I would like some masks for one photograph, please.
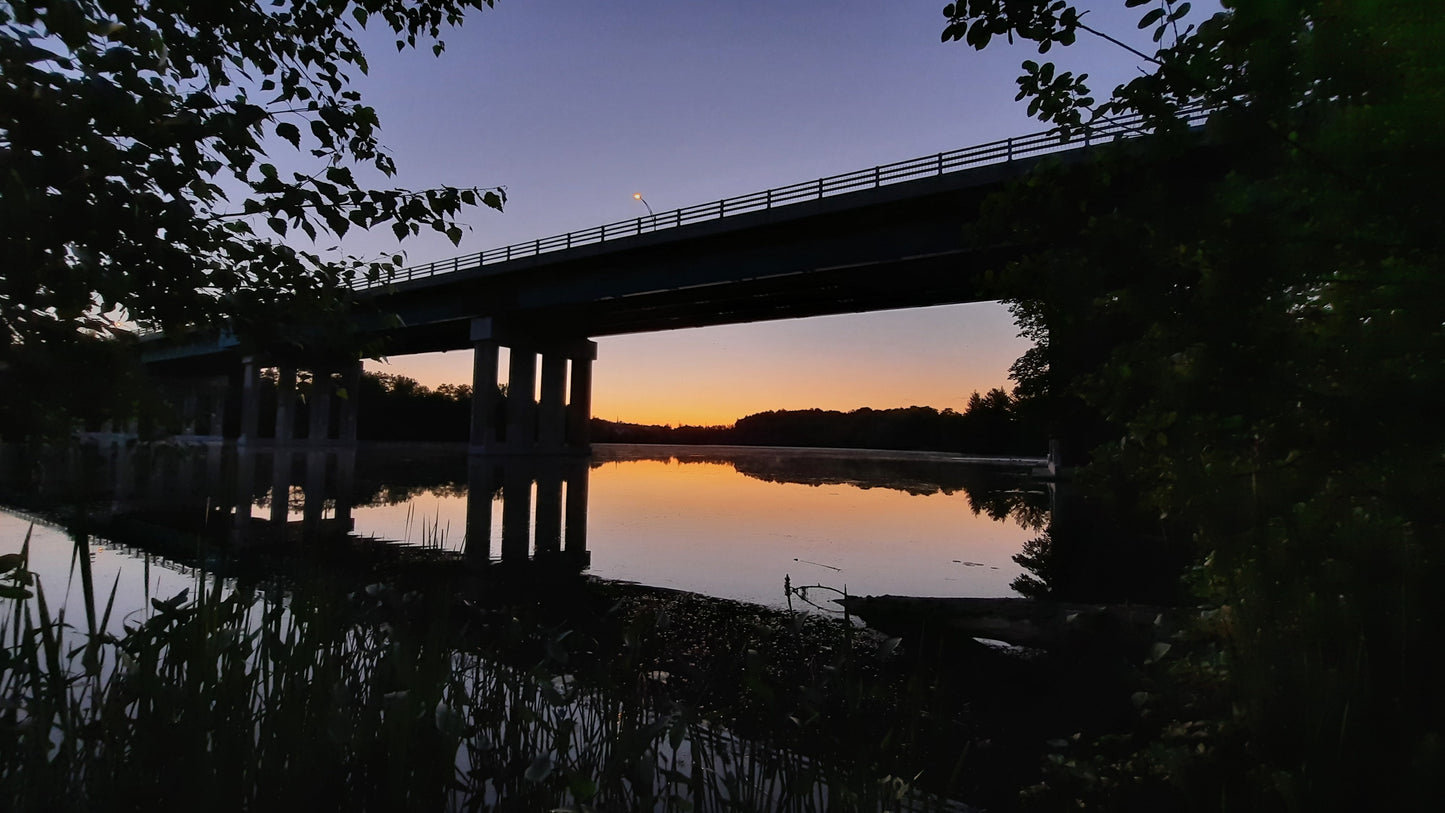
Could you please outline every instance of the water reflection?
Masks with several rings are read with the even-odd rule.
[[[282,554],[340,546],[397,561],[449,561],[472,568],[525,563],[590,571],[593,575],[779,606],[785,602],[782,583],[820,583],[857,594],[1003,596],[1024,573],[1015,557],[1049,516],[1049,488],[1015,470],[966,465],[939,455],[747,448],[602,446],[591,459],[468,456],[460,447],[415,445],[293,451],[206,446],[131,445],[37,453],[7,449],[0,487],[9,501],[64,513],[104,527],[108,537],[151,545],[170,543],[174,556],[205,542],[238,552]]]
[[[900,740],[875,726],[848,742],[868,720],[933,699],[861,691],[879,661],[860,669],[841,659],[853,632],[847,625],[780,623],[781,614],[747,616],[725,601],[708,604],[585,589],[499,604],[488,581],[438,577],[416,592],[374,583],[365,589],[316,583],[292,590],[257,590],[195,572],[188,601],[173,584],[152,603],[122,612],[126,623],[67,628],[68,711],[52,728],[61,758],[28,789],[47,799],[15,808],[54,806],[61,790],[80,808],[86,799],[142,799],[161,809],[213,806],[217,786],[245,809],[284,799],[286,808],[533,810],[562,809],[819,811],[841,809],[969,810],[948,798],[944,770],[928,787],[879,783],[894,761],[905,761],[908,777],[955,763],[938,745],[956,746],[959,728],[940,713],[938,728]],[[34,547],[76,551],[76,561],[118,562],[102,549],[40,527]],[[42,575],[46,585],[65,587],[73,618],[98,598],[92,586],[76,597],[62,566]],[[763,672],[750,645],[774,653],[801,648],[797,663],[779,657]],[[6,699],[28,717],[36,700],[16,691]],[[0,510],[0,534],[13,534],[21,523]],[[109,748],[90,746],[95,731],[104,731]],[[25,602],[6,600],[6,611],[27,613]],[[23,656],[26,650],[11,638],[0,647]],[[128,668],[155,679],[116,679]]]
[[[1137,519],[1130,521],[1119,500],[1098,495],[1086,496],[1073,489],[1063,488],[1051,491],[1051,507],[1039,525],[1039,534],[1026,541],[1014,559],[1025,571],[1011,583],[1014,590],[1025,597],[1075,602],[1171,606],[1189,600],[1187,588],[1179,576],[1193,559],[1192,546],[1185,541],[1169,539],[1161,533],[1147,533],[1148,523]]]
[[[292,708],[318,710],[308,737],[256,760],[266,770],[287,771],[297,758],[326,758],[333,745],[417,772],[417,788],[458,788],[450,800],[484,809],[549,809],[595,799],[605,809],[848,809],[910,809],[880,776],[921,777],[917,809],[962,809],[947,799],[958,782],[976,799],[996,780],[1000,799],[1015,790],[980,743],[1043,742],[1036,730],[974,720],[972,708],[1022,708],[1036,700],[1007,673],[946,663],[948,680],[967,674],[968,686],[897,672],[868,684],[891,663],[886,652],[859,667],[851,625],[580,578],[581,572],[778,606],[784,577],[845,586],[853,593],[1001,596],[1023,571],[1013,560],[1049,511],[1050,490],[1015,470],[990,470],[932,456],[721,449],[602,448],[592,460],[511,460],[468,456],[460,448],[419,446],[303,451],[163,446],[0,451],[0,500],[63,518],[75,542],[56,535],[31,550],[53,560],[44,583],[69,587],[67,574],[76,561],[93,561],[96,585],[121,584],[114,618],[135,624],[183,586],[224,585],[236,618],[197,612],[198,623],[277,623],[261,641],[301,641],[297,651],[251,650],[245,674],[278,691],[319,692],[318,696],[258,695],[255,725],[212,726],[192,710],[155,716],[191,725],[197,747],[166,748],[164,769],[208,788],[215,784],[172,752],[202,760],[215,730],[257,732],[267,743],[283,743],[293,730]],[[352,671],[337,683],[329,661],[286,681],[270,681],[273,670],[311,663],[315,652]],[[24,527],[0,514],[0,539],[18,547]],[[419,675],[408,693],[395,690],[396,669]],[[353,784],[355,798],[389,799],[374,785]],[[360,688],[347,700],[325,694],[341,684]],[[163,584],[151,571],[193,573]],[[228,677],[224,697],[251,691]],[[252,639],[212,629],[237,646]],[[169,741],[147,729],[137,741]],[[408,727],[429,720],[423,736]],[[1032,751],[1017,764],[1038,764]]]

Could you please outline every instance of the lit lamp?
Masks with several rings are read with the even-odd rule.
[[[652,229],[655,230],[657,226],[656,222],[656,218],[650,206],[640,192],[638,193],[634,193],[633,198],[638,201],[642,202],[647,209],[651,222]]]

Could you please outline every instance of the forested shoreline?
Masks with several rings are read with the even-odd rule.
[[[592,418],[591,440],[600,443],[655,443],[699,445],[785,446],[960,452],[972,454],[1041,457],[1048,451],[1047,425],[1002,389],[996,388],[984,394],[975,392],[962,412],[925,406],[884,409],[861,408],[846,412],[820,409],[767,411],[742,417],[730,425],[651,425]],[[467,441],[472,390],[468,385],[445,385],[432,389],[404,376],[365,373],[357,396],[364,402],[358,432],[362,440],[384,441],[393,440]],[[305,426],[306,415],[298,415],[298,425]]]

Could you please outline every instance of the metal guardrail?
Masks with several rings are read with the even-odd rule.
[[[1141,115],[1108,120],[1091,126],[1064,140],[1052,129],[926,156],[654,214],[647,215],[405,268],[379,281],[357,280],[350,286],[357,291],[403,282],[476,269],[488,265],[708,221],[753,211],[762,210],[994,164],[1008,163],[1017,159],[1070,150],[1098,143],[1147,135],[1140,129]],[[1212,110],[1200,107],[1183,110],[1183,121],[1191,126],[1202,122]]]

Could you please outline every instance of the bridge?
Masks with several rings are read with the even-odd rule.
[[[1121,119],[1090,127],[1065,140],[1052,131],[1035,133],[617,222],[403,269],[384,280],[356,280],[359,328],[389,355],[468,349],[474,352],[471,446],[477,452],[523,454],[586,452],[596,337],[734,323],[972,302],[984,299],[983,275],[1013,253],[1014,248],[967,245],[963,231],[987,195],[1029,172],[1044,156],[1079,162],[1104,143],[1141,135],[1138,119]],[[260,373],[265,366],[277,369],[276,442],[291,442],[298,360],[282,352],[243,356],[234,336],[203,342],[154,338],[143,342],[143,360],[160,375],[184,379],[213,375],[209,395],[183,395],[184,424],[193,428],[201,412],[210,434],[219,435],[223,424],[216,404],[224,387],[239,391],[239,443],[259,441]],[[333,406],[337,387],[355,393],[360,374],[359,359],[306,360],[313,375],[308,442],[355,439],[357,405],[348,398]],[[510,349],[506,403],[498,403],[499,348]],[[233,371],[227,383],[214,381],[218,368]],[[1187,116],[1190,126],[1203,122],[1205,110]]]

